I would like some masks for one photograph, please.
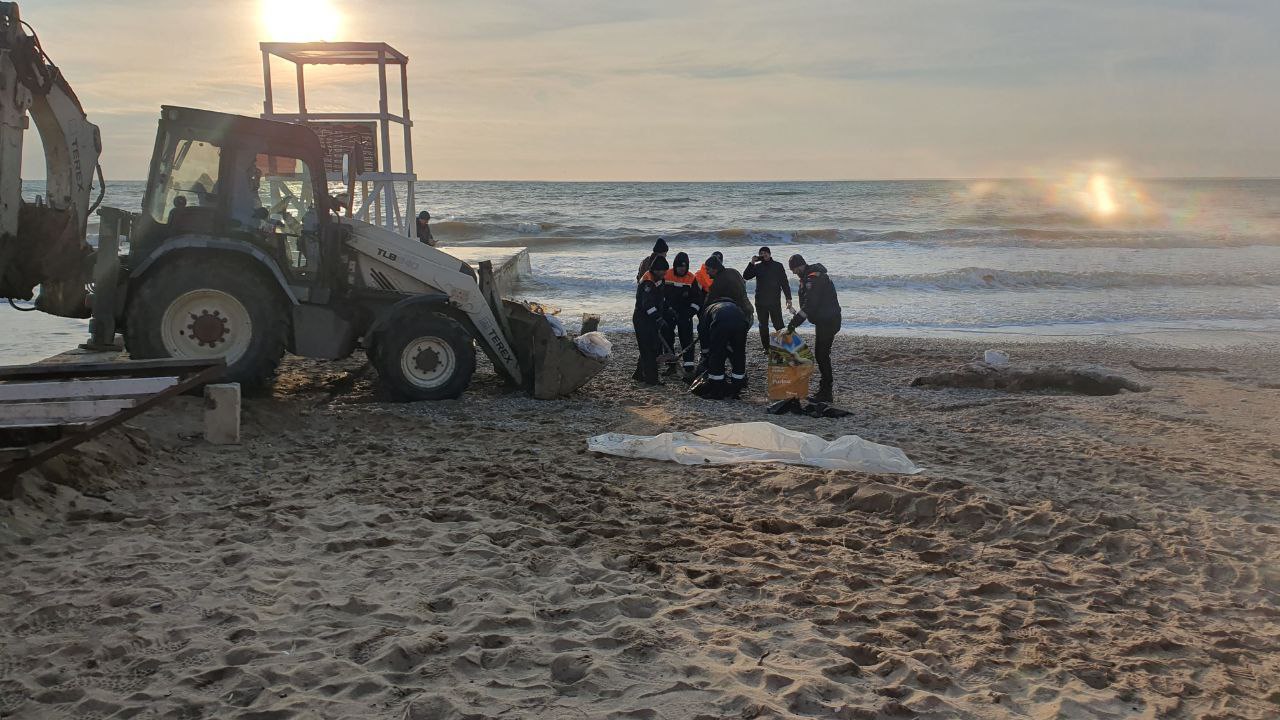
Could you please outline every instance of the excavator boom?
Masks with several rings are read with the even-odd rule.
[[[99,157],[102,149],[99,128],[89,121],[73,90],[41,46],[38,37],[21,19],[17,2],[0,2],[0,298],[31,299],[37,286],[41,288],[38,308],[55,315],[87,317],[85,286],[90,276],[87,259],[92,250],[85,240],[89,215],[97,207],[92,198],[93,176],[97,172],[102,190]],[[22,155],[24,134],[29,125],[28,117],[35,122],[45,152],[46,189],[40,203],[26,203],[22,198]]]

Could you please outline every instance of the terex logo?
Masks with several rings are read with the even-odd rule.
[[[496,330],[490,329],[488,333],[492,341],[493,345],[500,355],[505,361],[513,360],[512,356],[501,336]]]
[[[377,252],[378,256],[385,258],[390,261],[397,261],[397,255],[382,248],[377,248]]]

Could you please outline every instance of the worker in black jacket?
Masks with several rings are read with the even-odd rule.
[[[809,399],[815,402],[833,402],[833,372],[830,354],[834,339],[841,326],[841,310],[835,288],[822,264],[808,264],[800,254],[789,257],[789,268],[799,277],[799,290],[800,312],[795,315],[787,326],[787,331],[792,332],[806,320],[813,323],[815,328],[814,354],[821,376],[819,391]]]
[[[681,348],[683,374],[688,378],[695,370],[696,348],[693,321],[701,313],[703,302],[703,292],[690,268],[688,255],[682,251],[675,256],[672,267],[666,272],[663,290],[667,304],[675,318],[675,326],[666,338],[669,346],[674,348],[675,333],[678,332]],[[668,365],[668,374],[675,374],[675,358]]]
[[[656,258],[662,258],[665,264],[664,271],[669,265],[666,261],[666,256],[669,250],[668,245],[663,238],[658,238],[653,247],[652,253],[641,262],[636,278],[638,284],[646,274],[650,271],[651,265]]]
[[[728,299],[723,298],[709,303],[705,309],[700,340],[703,350],[702,360],[706,372],[691,388],[691,393],[709,399],[737,398],[746,387],[745,362],[745,345],[750,325],[738,304]],[[731,366],[726,376],[726,360]]]
[[[635,380],[647,385],[661,385],[659,378],[658,357],[666,352],[663,336],[669,325],[669,311],[663,289],[664,277],[668,267],[665,258],[655,257],[650,265],[650,269],[642,277],[637,289],[633,320],[639,353],[637,368],[633,376]]]
[[[742,274],[744,280],[756,279],[755,300],[755,308],[759,324],[759,330],[762,346],[767,356],[769,349],[769,325],[771,320],[774,330],[782,330],[784,326],[781,297],[785,297],[786,308],[794,313],[788,276],[781,263],[773,260],[770,249],[762,246]]]
[[[730,299],[738,305],[747,321],[748,325],[752,324],[753,314],[752,305],[746,293],[745,282],[739,272],[732,268],[725,267],[722,260],[714,255],[704,263],[704,267],[711,279],[711,285],[706,295],[704,307],[709,305],[716,299]]]

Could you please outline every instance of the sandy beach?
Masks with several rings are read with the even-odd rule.
[[[1280,706],[1280,351],[1218,352],[1072,344],[1001,345],[1019,362],[1100,362],[1152,387],[1152,391],[1104,397],[912,388],[913,377],[980,357],[983,345],[929,340],[839,337],[837,399],[852,414],[844,419],[776,418],[778,424],[829,438],[851,433],[901,448],[926,471],[917,476],[875,475],[780,466],[692,467],[587,454],[586,437],[608,431],[647,434],[764,419],[763,357],[753,352],[751,399],[737,403],[698,401],[673,383],[664,394],[632,385],[633,339],[619,335],[615,364],[571,400],[540,402],[509,392],[485,369],[462,401],[399,405],[381,399],[362,364],[287,363],[273,397],[246,401],[244,445],[213,448],[199,439],[200,399],[184,398],[24,479],[20,498],[0,506],[0,716],[20,718],[670,718],[1275,718]],[[1141,372],[1128,362],[1220,368],[1225,372]]]

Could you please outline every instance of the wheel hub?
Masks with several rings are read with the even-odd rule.
[[[201,346],[214,347],[218,344],[224,342],[229,330],[227,321],[217,309],[212,312],[204,308],[200,315],[190,314],[191,322],[187,327],[189,334]]]
[[[414,363],[417,369],[425,375],[431,374],[440,366],[441,362],[440,355],[433,349],[429,347],[420,350],[414,359]]]
[[[161,319],[160,338],[169,357],[182,358],[202,358],[223,357],[229,366],[238,361],[248,350],[254,336],[253,321],[245,305],[233,295],[222,290],[211,288],[200,288],[183,293],[171,301]]]
[[[457,369],[458,361],[455,353],[449,343],[437,336],[423,336],[405,345],[400,355],[401,374],[412,384],[424,388],[436,388],[447,382]]]

